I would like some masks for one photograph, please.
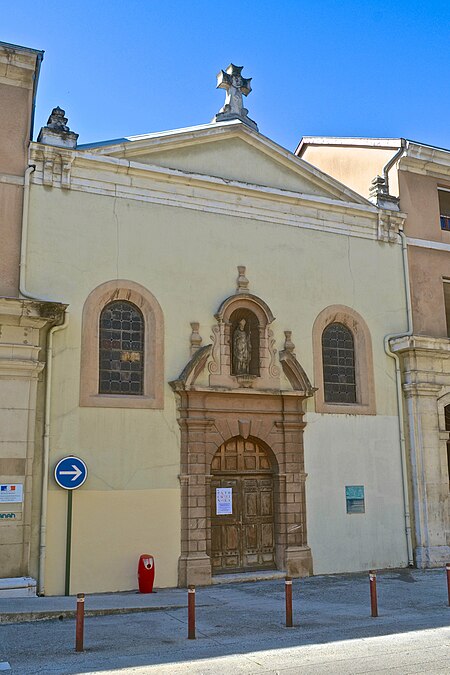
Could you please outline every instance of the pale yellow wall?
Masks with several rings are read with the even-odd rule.
[[[393,157],[398,148],[355,147],[324,145],[307,145],[301,154],[302,158],[354,190],[363,196],[368,197],[371,183],[375,175],[382,175],[383,166]],[[398,196],[398,179],[396,170],[391,170],[389,174],[389,186],[391,194]]]
[[[382,350],[385,333],[406,330],[400,247],[369,240],[199,211],[32,185],[28,287],[38,294],[51,294],[70,305],[70,327],[55,337],[54,385],[52,401],[51,469],[64,454],[78,454],[89,464],[89,480],[75,496],[79,511],[75,517],[73,590],[125,590],[133,587],[138,553],[157,553],[157,586],[177,584],[176,566],[179,553],[179,463],[180,443],[174,395],[166,383],[164,411],[79,408],[79,384],[81,316],[84,301],[93,288],[112,278],[130,279],[147,287],[159,301],[165,318],[165,382],[177,377],[189,358],[190,321],[199,321],[204,344],[209,343],[213,316],[222,300],[235,291],[237,264],[246,264],[251,291],[266,301],[276,317],[273,327],[278,349],[283,349],[284,330],[292,329],[297,355],[311,380],[313,373],[311,330],[315,318],[324,307],[333,304],[349,305],[362,315],[371,330],[378,416],[370,419],[370,431],[363,418],[309,415],[311,426],[306,439],[308,481],[308,521],[316,570],[326,570],[329,556],[335,556],[337,569],[364,569],[375,530],[379,559],[388,564],[404,564],[404,525],[401,515],[401,483],[393,364]],[[349,544],[349,521],[345,514],[344,485],[365,482],[368,493],[389,511],[389,526],[382,540],[373,513],[360,519],[361,550],[350,555],[342,548],[342,537]],[[63,593],[65,520],[63,514],[65,497],[50,478],[49,525],[46,585],[49,593]],[[337,475],[342,483],[332,499],[333,509],[326,510],[327,476]],[[339,453],[324,446],[322,427],[330,431]],[[373,469],[362,474],[349,469],[364,462]],[[110,570],[105,577],[102,568],[107,556]],[[346,469],[341,465],[343,452],[347,458]],[[307,410],[315,410],[311,399]],[[324,528],[323,517],[331,519]],[[152,520],[155,508],[159,519]]]
[[[350,571],[358,569],[384,568],[407,564],[406,540],[401,525],[403,518],[403,507],[400,497],[401,487],[399,479],[401,469],[399,445],[392,441],[398,436],[398,420],[392,416],[355,416],[319,415],[308,412],[305,433],[305,469],[308,474],[306,494],[308,521],[308,540],[313,552],[315,574],[325,574]],[[365,514],[346,514],[345,488],[349,485],[365,485]]]
[[[176,585],[177,569],[177,552],[180,538],[180,503],[178,490],[151,489],[117,490],[92,490],[86,485],[73,493],[73,520],[70,593],[133,590],[137,585],[137,562],[141,554],[152,554],[155,558],[155,585],[162,587]],[[46,595],[60,594],[65,582],[65,539],[60,535],[66,528],[65,514],[67,495],[63,490],[51,490],[49,501],[49,514],[48,547],[49,551],[46,568]]]

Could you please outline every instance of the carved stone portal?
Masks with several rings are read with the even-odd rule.
[[[273,566],[293,576],[312,574],[312,556],[307,540],[303,435],[304,425],[304,402],[314,391],[288,342],[278,359],[292,388],[281,390],[280,369],[275,360],[276,352],[269,325],[274,320],[270,310],[262,300],[245,292],[229,297],[219,308],[213,330],[214,342],[197,350],[177,380],[170,383],[177,397],[181,435],[181,463],[182,535],[179,568],[179,587],[191,584],[210,584],[213,572],[234,571]],[[215,513],[216,490],[227,486],[233,491],[234,511],[228,517]],[[241,357],[234,366],[233,337],[238,329],[247,336],[238,335],[243,344]],[[254,317],[251,332],[246,319],[251,313]],[[237,374],[232,371],[238,367],[249,371]],[[257,355],[258,373],[255,368],[254,349]],[[222,517],[229,519],[229,532]],[[253,527],[249,526],[248,518],[254,518]],[[231,553],[231,540],[237,552]],[[211,556],[217,561],[212,569]],[[253,342],[253,330],[259,340]]]

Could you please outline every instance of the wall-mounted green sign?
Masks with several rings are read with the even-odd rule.
[[[365,513],[365,507],[364,486],[359,485],[359,486],[345,486],[346,502],[346,509],[348,514]]]

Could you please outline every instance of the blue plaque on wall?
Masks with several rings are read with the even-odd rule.
[[[346,500],[346,509],[348,514],[361,513],[365,513],[365,507],[364,486],[361,485],[357,486],[345,486]]]

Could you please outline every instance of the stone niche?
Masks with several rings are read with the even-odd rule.
[[[273,567],[294,576],[304,576],[312,573],[312,554],[307,542],[307,528],[303,436],[304,426],[304,402],[315,391],[296,357],[290,331],[285,331],[286,341],[283,349],[278,355],[270,326],[275,317],[264,301],[248,292],[244,268],[240,266],[237,292],[222,303],[215,315],[216,322],[212,329],[213,343],[202,347],[197,323],[192,321],[191,358],[177,380],[170,383],[177,397],[179,421],[181,432],[181,554],[179,562],[179,587],[191,584],[211,584],[213,571],[211,523],[215,516],[213,486],[218,484],[217,479],[230,479],[230,484],[240,482],[258,484],[258,472],[250,470],[224,476],[214,475],[220,448],[248,446],[262,448],[270,463],[272,494]]]

